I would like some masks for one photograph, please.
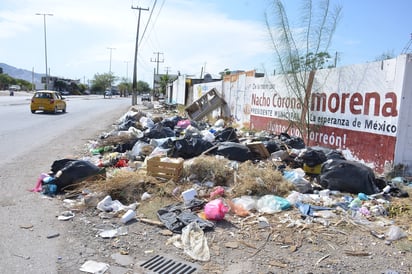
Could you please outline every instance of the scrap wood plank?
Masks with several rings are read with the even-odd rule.
[[[266,159],[270,157],[270,153],[269,152],[262,142],[250,142],[252,143],[247,143],[246,146],[254,153],[258,155],[263,159]]]

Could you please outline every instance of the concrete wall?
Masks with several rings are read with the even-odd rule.
[[[383,172],[386,167],[399,163],[403,163],[412,166],[412,60],[411,55],[401,55],[396,58],[383,61],[355,65],[331,69],[320,70],[316,72],[311,97],[311,123],[320,126],[319,130],[311,134],[306,144],[313,146],[322,146],[341,150],[352,158],[362,160],[379,172]],[[301,108],[296,97],[291,91],[286,82],[288,76],[278,75],[259,78],[254,78],[253,70],[235,75],[229,75],[221,82],[208,83],[194,86],[194,100],[213,87],[220,91],[230,108],[233,118],[237,124],[255,130],[265,130],[278,134],[287,130],[290,135],[299,136],[299,131],[295,128],[290,128],[289,117],[301,115]]]
[[[397,140],[395,150],[395,154],[394,163],[401,163],[407,165],[409,174],[412,174],[412,55],[402,55],[405,59],[405,65],[403,82],[399,83],[400,87],[398,88],[402,90],[400,98],[400,110],[398,124],[398,129]],[[401,65],[398,69],[402,71],[403,67]]]

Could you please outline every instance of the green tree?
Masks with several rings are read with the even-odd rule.
[[[108,73],[98,74],[98,73],[94,75],[94,79],[92,79],[92,82],[91,91],[95,93],[103,93],[106,89],[110,89],[113,82],[117,79],[113,74],[114,73]]]
[[[137,90],[138,94],[149,93],[150,93],[151,90],[149,84],[146,82],[142,81],[138,81],[137,84]]]
[[[290,127],[295,127],[304,139],[308,140],[310,132],[319,128],[310,124],[310,96],[312,91],[316,70],[324,68],[330,59],[330,56],[328,52],[332,38],[341,15],[342,8],[339,4],[332,8],[329,0],[321,0],[317,1],[309,0],[303,0],[303,9],[297,25],[291,27],[284,5],[281,0],[273,0],[273,18],[266,14],[266,24],[277,62],[277,71],[283,74],[288,91],[290,97],[296,97],[302,109],[291,109],[290,111],[295,113],[289,119]],[[316,8],[314,2],[319,5]]]
[[[12,84],[12,79],[9,75],[5,74],[0,74],[0,90],[4,90],[8,88],[8,86]]]
[[[68,90],[68,85],[66,81],[60,80],[56,80],[54,83],[54,87],[57,91],[61,91]]]
[[[121,97],[127,97],[132,91],[132,83],[126,78],[122,78],[121,82],[118,85],[119,92]]]
[[[159,92],[162,94],[166,94],[166,89],[168,84],[172,81],[171,77],[167,74],[163,75],[161,75],[159,81],[160,88]]]
[[[32,84],[29,82],[25,80],[21,79],[17,79],[10,76],[6,74],[0,74],[0,90],[4,90],[9,88],[10,85],[18,85],[20,86],[22,90],[31,90],[32,88]]]
[[[84,94],[87,88],[87,85],[80,83],[79,85],[78,83],[78,88],[80,92],[80,93]]]

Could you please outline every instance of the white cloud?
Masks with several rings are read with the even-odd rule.
[[[66,1],[44,0],[29,0],[21,1],[3,0],[8,9],[2,8],[0,12],[0,42],[23,38],[32,42],[30,52],[17,48],[0,46],[0,50],[21,51],[17,53],[12,51],[5,63],[13,65],[26,63],[25,70],[34,66],[42,69],[44,61],[43,20],[34,13],[52,13],[54,16],[47,16],[47,38],[49,65],[53,74],[70,78],[92,78],[94,74],[109,71],[109,47],[117,48],[112,53],[112,70],[117,76],[124,77],[128,65],[129,78],[132,74],[137,22],[137,10],[132,10],[130,5],[137,6],[132,1],[106,0],[74,0]],[[265,26],[257,22],[231,19],[225,12],[219,11],[210,3],[202,1],[171,0],[164,2],[160,0],[152,15],[152,19],[139,49],[138,78],[150,83],[156,63],[150,61],[156,58],[153,52],[162,52],[164,60],[160,65],[159,73],[164,73],[166,67],[171,67],[171,73],[179,72],[198,75],[205,64],[208,72],[215,74],[226,68],[235,69],[251,69],[260,67],[261,63],[267,60],[264,56],[271,52],[267,42]],[[141,11],[140,35],[142,35],[151,11]],[[141,8],[152,8],[153,1],[146,0],[138,3]]]

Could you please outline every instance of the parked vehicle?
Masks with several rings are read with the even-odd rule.
[[[59,92],[46,90],[41,90],[43,91],[39,91],[35,92],[31,100],[30,108],[32,113],[34,113],[39,110],[40,111],[53,113],[57,113],[59,111],[66,112],[66,103],[64,99]]]
[[[113,91],[107,90],[106,90],[104,94],[104,98],[112,98],[113,93],[111,92]]]
[[[143,101],[151,101],[151,97],[150,94],[142,94],[141,99]]]

